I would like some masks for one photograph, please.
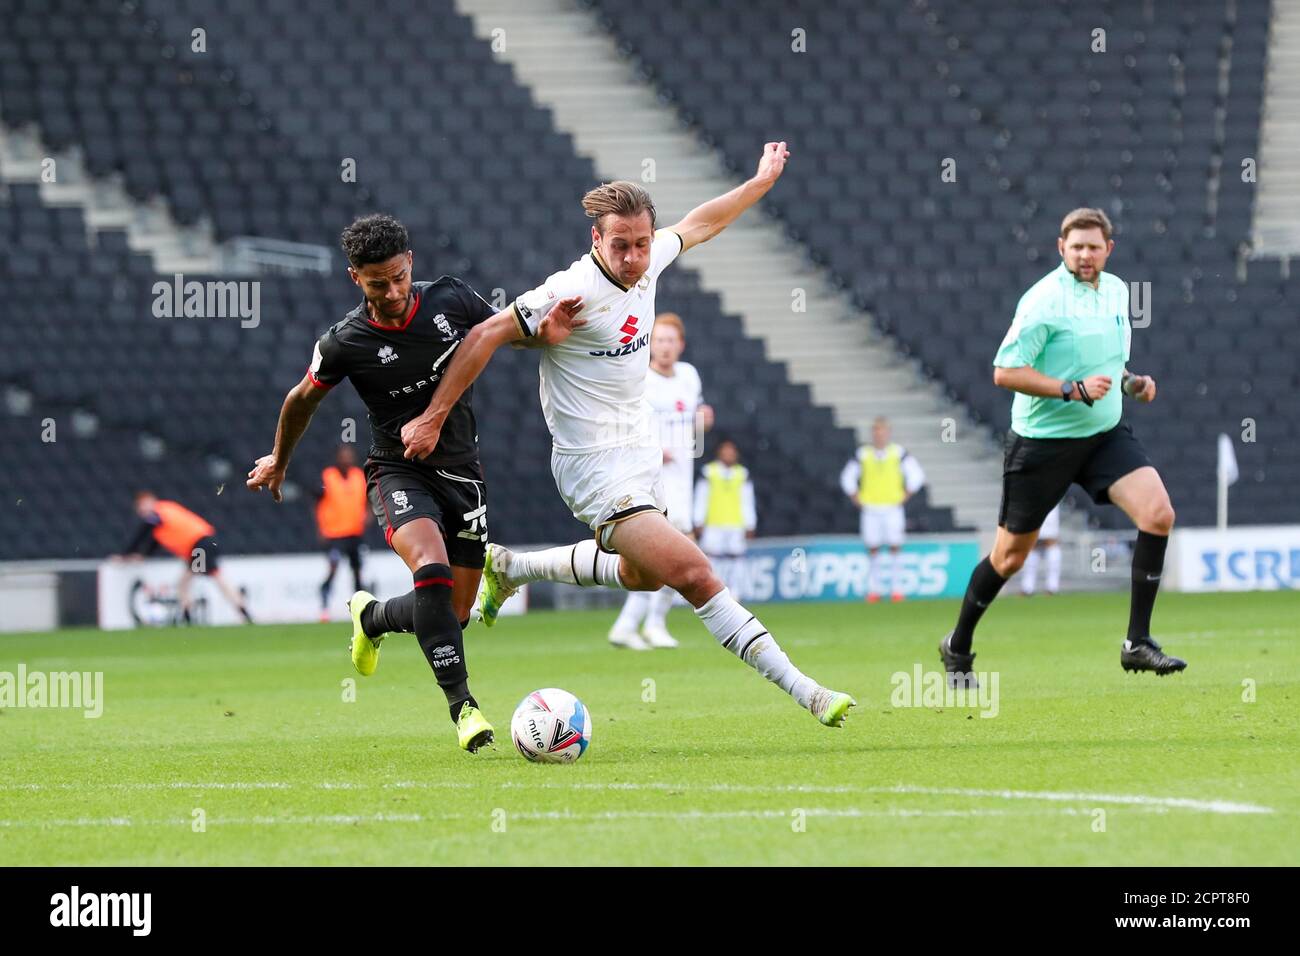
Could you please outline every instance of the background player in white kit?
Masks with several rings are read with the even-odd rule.
[[[1044,520],[1034,547],[1027,556],[1019,577],[1022,594],[1026,596],[1035,594],[1040,554],[1046,559],[1046,571],[1045,590],[1048,595],[1056,595],[1060,588],[1061,552],[1059,540],[1060,536],[1060,502],[1048,514]]]
[[[656,316],[650,339],[650,365],[646,380],[646,398],[651,407],[663,455],[662,477],[669,521],[680,531],[690,534],[695,459],[699,454],[699,436],[713,426],[713,409],[703,403],[700,376],[693,365],[679,360],[686,343],[683,321],[676,313],[667,312]],[[632,649],[676,648],[679,644],[666,628],[666,616],[676,593],[666,586],[654,592],[631,591],[608,636],[611,645]]]
[[[596,540],[520,555],[492,543],[487,551],[480,611],[485,624],[493,626],[502,603],[523,583],[538,580],[654,591],[666,584],[681,593],[719,643],[781,688],[825,725],[838,727],[855,701],[847,694],[830,690],[798,670],[760,621],[730,595],[695,542],[668,523],[662,477],[662,451],[650,427],[650,411],[644,397],[656,278],[682,252],[715,236],[768,191],[782,173],[789,154],[784,142],[766,144],[756,174],[742,185],[695,208],[671,229],[655,230],[655,206],[644,188],[633,182],[610,182],[588,192],[582,203],[592,219],[592,251],[480,325],[465,340],[432,397],[428,411],[402,428],[407,458],[420,457],[435,448],[444,418],[500,346],[536,334],[545,322],[568,331],[568,337],[542,349],[540,391],[543,413],[553,437],[552,471],[558,489],[574,515],[596,531]]]
[[[894,603],[904,599],[895,577],[898,556],[905,538],[905,502],[925,484],[925,476],[918,462],[901,446],[891,441],[891,431],[887,419],[878,416],[873,423],[871,444],[861,446],[841,472],[841,488],[861,510],[860,532],[868,552],[868,580],[866,600],[869,604],[878,602],[883,588],[888,584]],[[888,555],[879,554],[882,545],[888,546]]]

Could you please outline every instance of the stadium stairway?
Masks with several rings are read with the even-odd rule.
[[[885,339],[875,335],[872,324],[770,217],[749,215],[732,226],[721,240],[692,251],[689,259],[705,286],[719,294],[725,311],[742,315],[745,333],[764,341],[770,359],[786,363],[792,382],[807,384],[816,403],[832,409],[837,424],[854,429],[860,440],[868,440],[872,418],[883,414],[892,420],[895,438],[913,452],[926,468],[931,504],[952,507],[958,525],[993,528],[1000,488],[1000,455],[990,436]],[[569,0],[538,0],[525,6],[508,0],[455,0],[458,10],[473,20],[475,32],[553,114],[557,127],[572,136],[579,153],[589,157],[603,178],[643,179],[654,195],[662,225],[673,222],[698,203],[732,188],[738,179],[710,149],[681,124],[673,108],[660,100],[590,13]],[[754,163],[764,140],[777,137],[778,131],[754,130]],[[798,162],[799,143],[792,143],[793,162]]]
[[[1259,194],[1253,231],[1255,256],[1290,256],[1300,254],[1300,0],[1273,0],[1261,132],[1261,152],[1258,172]],[[1227,175],[1239,174],[1240,170],[1228,169]]]
[[[128,196],[119,173],[94,178],[87,172],[79,147],[56,151],[46,146],[35,127],[11,129],[0,123],[0,182],[39,184],[43,203],[54,208],[80,208],[90,235],[107,230],[124,232],[130,251],[149,253],[157,274],[195,273],[210,274],[216,271],[221,256],[206,222],[186,227],[173,218],[168,204],[159,197],[145,203]]]

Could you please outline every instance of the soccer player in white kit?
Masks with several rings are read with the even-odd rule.
[[[680,592],[721,645],[776,684],[826,726],[840,726],[855,701],[847,694],[824,687],[798,670],[758,618],[733,598],[693,540],[673,526],[665,516],[662,450],[652,430],[645,388],[657,276],[683,252],[717,235],[770,189],[782,173],[789,154],[785,142],[766,143],[755,176],[736,188],[697,207],[671,228],[656,230],[654,204],[643,187],[628,181],[608,183],[591,190],[583,199],[584,211],[594,220],[591,251],[471,331],[446,369],[425,413],[401,429],[406,458],[419,458],[435,449],[444,419],[464,390],[476,379],[498,347],[560,328],[567,336],[544,347],[540,367],[540,395],[544,416],[553,437],[552,472],[559,491],[574,515],[594,529],[596,538],[545,551],[516,554],[494,543],[488,546],[480,611],[484,623],[492,627],[502,604],[524,583],[537,580],[648,591],[667,585]]]
[[[1019,576],[1022,594],[1026,596],[1035,594],[1040,554],[1046,558],[1046,574],[1045,589],[1047,594],[1054,595],[1058,593],[1060,588],[1061,552],[1059,541],[1060,535],[1060,502],[1048,514],[1044,520],[1034,547],[1026,558],[1024,566]]]
[[[695,459],[698,455],[698,436],[712,426],[714,410],[703,402],[700,377],[694,366],[679,359],[685,348],[684,324],[677,314],[669,312],[657,316],[651,333],[649,370],[646,379],[646,398],[653,412],[654,424],[663,452],[662,478],[670,523],[683,533],[692,534],[691,517]],[[666,629],[666,616],[674,598],[674,592],[666,586],[654,592],[631,591],[608,636],[611,646],[640,650],[678,647],[678,642]]]

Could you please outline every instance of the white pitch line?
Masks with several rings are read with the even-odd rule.
[[[1097,794],[1043,791],[992,790],[898,786],[886,787],[823,786],[815,785],[743,785],[729,784],[697,785],[658,783],[528,783],[507,782],[494,785],[498,789],[557,789],[690,791],[755,793],[886,794],[947,795],[1014,800],[1033,800],[1149,806],[1223,814],[1267,814],[1275,812],[1271,807],[1217,800],[1136,795]],[[445,784],[437,782],[405,782],[391,786],[441,788]]]
[[[650,819],[685,821],[733,819],[791,819],[795,810],[766,809],[721,811],[602,811],[587,813],[568,811],[524,811],[507,813],[506,820],[538,820],[589,822]],[[367,815],[314,815],[264,816],[207,819],[206,826],[213,829],[224,826],[349,825],[372,823],[439,823],[464,820],[481,821],[489,817],[485,814],[439,814],[435,816],[378,813]],[[1064,807],[1050,810],[987,809],[920,810],[907,808],[868,809],[854,808],[797,808],[805,817],[824,818],[943,818],[1057,816],[1084,816],[1086,811]],[[0,829],[60,827],[191,827],[193,820],[188,817],[141,819],[126,817],[94,818],[81,817],[49,820],[0,820]],[[1165,812],[1162,808],[1142,808],[1146,811]]]
[[[351,790],[378,787],[385,789],[472,789],[485,786],[498,790],[528,790],[541,789],[609,791],[726,792],[760,794],[781,794],[792,793],[857,795],[892,794],[959,796],[974,798],[1144,806],[1228,815],[1237,814],[1272,814],[1272,807],[1221,800],[1122,794],[931,787],[900,785],[871,787],[800,785],[679,784],[660,782],[561,783],[516,781],[473,783],[458,781],[400,781],[372,784],[361,782],[326,782],[310,785],[301,785],[279,782],[219,782],[197,783],[160,782],[85,784],[0,784],[0,790],[70,790],[109,789],[149,790],[286,790],[298,788]]]
[[[1219,800],[1201,800],[1188,798],[1041,791],[987,790],[955,788],[913,787],[901,786],[877,789],[883,793],[947,795],[1019,800],[1063,801],[1089,803],[1107,803],[1125,805],[1156,806],[1221,814],[1270,814],[1274,812],[1272,808],[1260,805]]]
[[[279,782],[205,782],[201,783],[183,782],[116,782],[94,783],[79,783],[41,784],[0,784],[0,791],[11,790],[37,791],[52,790],[64,790],[79,791],[95,789],[124,790],[261,790],[265,789],[282,790],[294,789],[294,784]]]

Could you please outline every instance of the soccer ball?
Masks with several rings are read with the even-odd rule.
[[[589,712],[580,700],[566,691],[554,688],[545,688],[530,693],[518,706],[512,718],[511,727],[513,741],[520,754],[530,761],[545,763],[569,763],[578,760],[589,746],[591,739],[591,721]]]

